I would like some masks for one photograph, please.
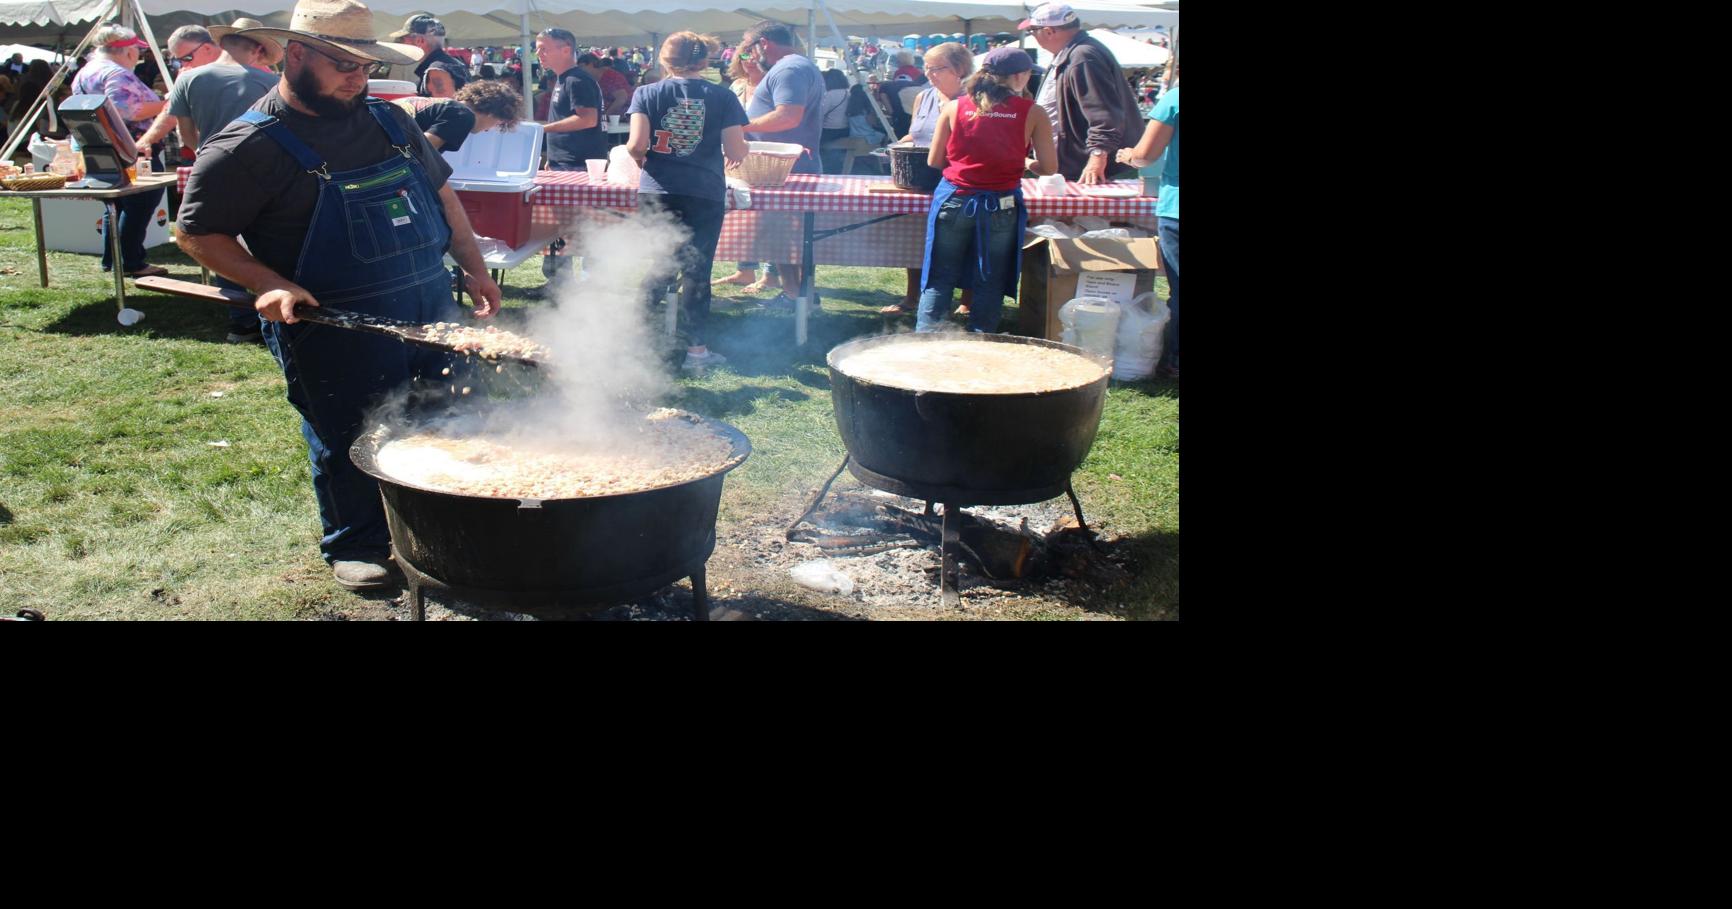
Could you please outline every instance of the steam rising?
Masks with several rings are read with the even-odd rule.
[[[531,313],[527,333],[549,347],[554,355],[547,380],[563,411],[553,421],[565,436],[606,435],[618,427],[620,402],[645,408],[672,389],[672,382],[660,354],[665,342],[651,321],[649,298],[676,272],[678,252],[689,241],[690,232],[669,213],[634,210],[618,221],[591,223],[566,249],[582,259],[582,277],[577,277],[575,265],[549,283],[556,305]]]
[[[643,414],[674,387],[662,351],[669,344],[651,310],[651,300],[677,271],[678,256],[691,234],[672,214],[638,210],[619,219],[586,224],[571,235],[563,257],[574,261],[547,284],[551,304],[531,310],[523,333],[550,348],[552,358],[527,383],[520,367],[508,364],[496,374],[493,364],[471,364],[438,381],[420,381],[387,397],[369,415],[363,428],[383,430],[375,438],[390,438],[411,427],[457,436],[482,436],[509,446],[543,450],[596,451],[633,445],[644,429]],[[470,383],[490,393],[460,399],[450,391]]]

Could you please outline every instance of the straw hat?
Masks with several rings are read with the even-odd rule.
[[[243,17],[236,19],[230,26],[212,26],[208,28],[213,40],[219,44],[224,38],[244,30],[266,28],[263,23],[255,19]],[[258,41],[263,49],[264,62],[269,66],[274,66],[280,63],[284,54],[282,46],[274,41]]]
[[[391,64],[409,64],[419,62],[423,56],[420,50],[408,45],[379,41],[373,35],[372,15],[368,7],[356,0],[299,0],[293,10],[289,28],[283,29],[265,27],[241,29],[237,34],[257,40],[268,40],[282,44],[293,40],[345,57]]]

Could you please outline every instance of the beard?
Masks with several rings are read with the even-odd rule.
[[[347,100],[334,96],[320,93],[316,78],[309,67],[303,67],[290,77],[290,86],[297,99],[322,118],[344,118],[357,112],[365,103],[366,95],[364,91]]]

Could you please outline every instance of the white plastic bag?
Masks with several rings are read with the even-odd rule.
[[[852,580],[838,569],[829,560],[818,560],[800,564],[790,570],[791,578],[801,585],[820,592],[848,596],[852,594],[854,587]]]
[[[1113,357],[1120,314],[1120,304],[1108,299],[1095,297],[1077,297],[1067,302],[1059,309],[1059,319],[1063,327],[1061,339],[1063,343],[1069,344],[1109,358]]]
[[[1113,378],[1123,381],[1140,381],[1152,375],[1161,357],[1164,332],[1170,318],[1169,305],[1152,291],[1138,296],[1122,311],[1117,329],[1113,371]]]
[[[612,147],[608,157],[609,163],[606,173],[606,180],[609,185],[638,186],[640,169],[637,163],[631,156],[626,146],[621,145]]]
[[[58,150],[56,143],[42,138],[39,134],[33,132],[28,141],[28,149],[32,156],[36,171],[40,173],[47,173],[50,165],[53,161]],[[63,139],[61,144],[65,144]]]
[[[1081,231],[1073,226],[1057,219],[1047,218],[1029,228],[1029,232],[1042,237],[1055,239],[1064,238],[1075,238],[1081,235]]]
[[[1073,219],[1077,227],[1085,231],[1093,231],[1109,229],[1113,226],[1107,219],[1096,216],[1080,215]]]
[[[1131,238],[1130,230],[1123,228],[1107,228],[1087,231],[1080,236],[1084,239],[1127,239]]]

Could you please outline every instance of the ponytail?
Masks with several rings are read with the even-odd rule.
[[[978,108],[983,111],[989,111],[996,105],[1011,97],[1015,94],[1004,77],[998,76],[985,70],[980,70],[971,75],[964,84],[963,91],[971,97]]]

